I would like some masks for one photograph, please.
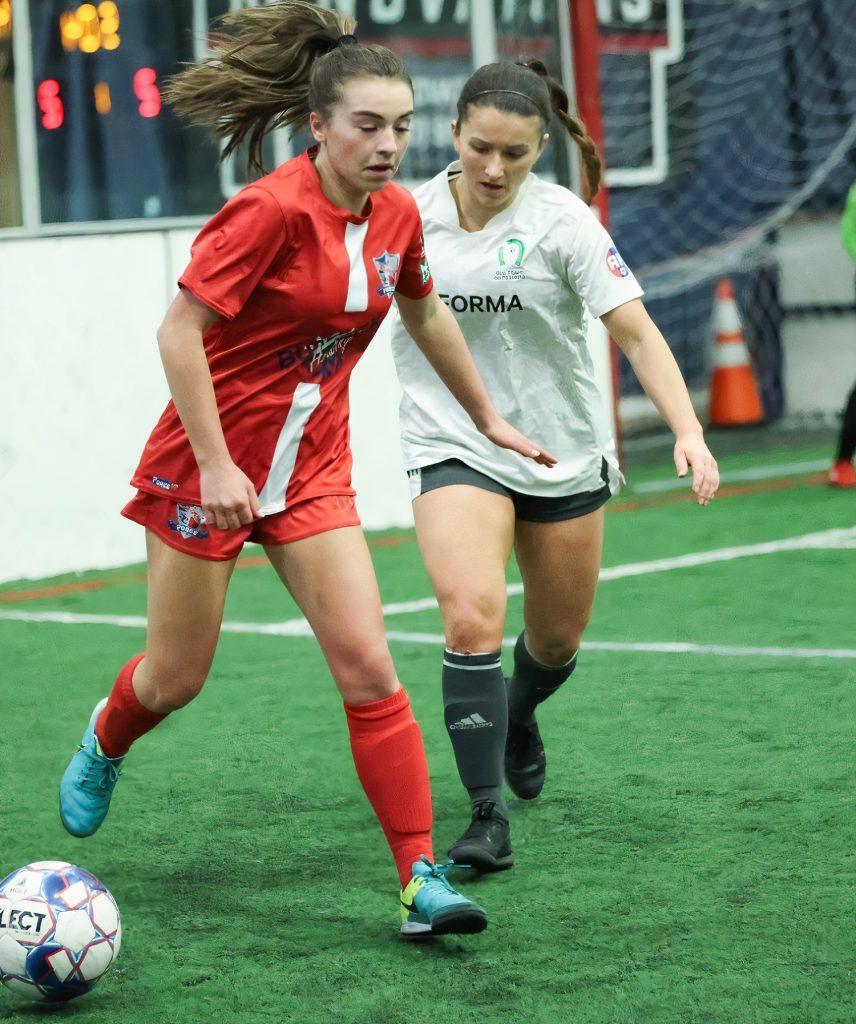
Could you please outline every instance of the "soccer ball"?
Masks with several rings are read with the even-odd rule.
[[[84,869],[65,862],[42,861],[17,869],[0,883],[0,981],[19,995],[35,1000],[66,1001],[88,992],[107,971],[117,956],[121,941],[120,913],[112,895],[100,881]]]

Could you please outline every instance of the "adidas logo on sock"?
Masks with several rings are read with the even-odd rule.
[[[453,730],[474,729],[489,727],[493,727],[494,723],[486,720],[477,712],[465,717],[450,725],[449,729]]]

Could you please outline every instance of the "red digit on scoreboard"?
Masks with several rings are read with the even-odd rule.
[[[42,115],[41,124],[46,130],[54,130],[60,128],[64,122],[64,107],[60,95],[60,86],[57,80],[48,79],[43,81],[38,85],[36,93],[38,105]]]
[[[159,115],[161,108],[161,96],[156,82],[157,74],[153,68],[143,67],[136,71],[133,77],[134,93],[139,101],[138,112],[143,118],[152,118]]]

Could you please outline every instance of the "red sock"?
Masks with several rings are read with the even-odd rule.
[[[95,732],[102,751],[109,758],[123,757],[135,740],[158,725],[167,716],[150,711],[141,704],[133,688],[132,681],[135,668],[146,655],[140,654],[132,658],[120,671],[106,704],[96,722]]]
[[[345,704],[353,757],[359,779],[382,827],[392,852],[403,886],[412,878],[412,864],[424,855],[433,861],[431,837],[432,817],[431,798],[427,764],[420,729],[413,716],[406,690],[402,687],[389,697],[366,704]]]

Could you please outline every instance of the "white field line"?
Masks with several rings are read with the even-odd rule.
[[[798,648],[771,646],[747,646],[704,644],[685,642],[636,643],[628,642],[600,642],[583,640],[582,648],[587,651],[681,654],[745,657],[753,656],[840,659],[856,660],[856,648]],[[427,645],[442,645],[446,642],[443,634],[412,633],[392,630],[386,633],[388,640]],[[503,638],[503,647],[513,648],[517,641],[517,636]]]
[[[830,460],[773,465],[723,472],[720,478],[722,484],[767,479],[820,471],[829,468]],[[654,493],[680,489],[688,486],[688,478],[674,478],[652,481],[629,485],[628,492],[635,494]]]
[[[617,579],[761,555],[808,549],[835,549],[856,548],[856,527],[825,530],[776,541],[730,547],[666,558],[605,568],[600,573],[600,581]],[[750,655],[843,658],[856,658],[856,650],[764,647],[736,647],[682,643],[634,644],[583,642],[587,650],[627,650],[639,652],[676,653],[700,653],[742,656]],[[89,624],[146,629],[146,618],[141,616],[113,616],[54,611],[32,612],[14,609],[1,609],[0,620],[65,624]],[[279,636],[308,637],[313,635],[308,623],[304,618],[271,623],[223,622],[222,632]],[[406,602],[392,603],[382,606],[385,617],[436,608],[436,600],[432,597]],[[419,643],[443,643],[442,635],[388,631],[388,639]],[[522,584],[510,584],[507,589],[510,596],[522,593]],[[504,644],[514,644],[511,639]]]
[[[775,554],[788,551],[811,549],[840,549],[856,548],[856,527],[834,529],[801,535],[781,540],[723,548],[660,559],[603,568],[598,576],[600,582],[732,560],[760,555]],[[425,598],[414,601],[389,604],[384,606],[385,616],[418,611],[437,607],[435,598]],[[511,584],[506,588],[510,597],[523,593],[523,584]]]

